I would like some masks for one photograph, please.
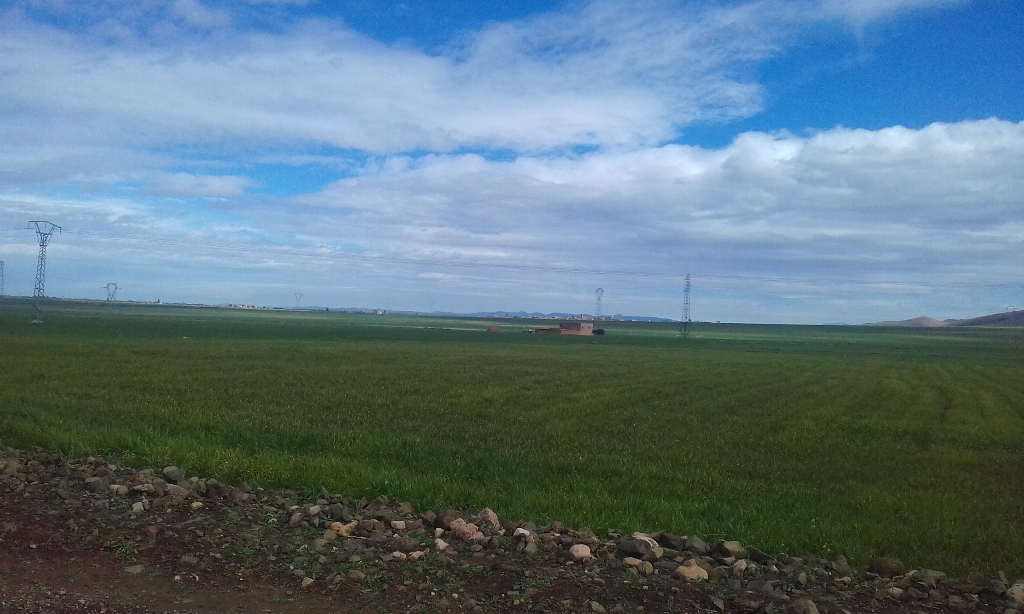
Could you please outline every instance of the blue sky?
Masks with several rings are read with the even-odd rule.
[[[595,288],[604,288],[604,312],[679,317],[684,274],[693,274],[693,318],[726,321],[818,323],[977,316],[1024,304],[1024,7],[1016,0],[874,0],[501,2],[323,2],[296,0],[13,0],[0,5],[0,258],[6,262],[5,293],[31,294],[37,246],[25,222],[42,218],[63,226],[48,250],[47,295],[102,298],[107,282],[118,282],[122,299],[287,306],[300,291],[304,304],[413,310],[593,311]]]

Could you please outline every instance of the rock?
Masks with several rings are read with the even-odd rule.
[[[641,561],[637,569],[641,575],[648,576],[654,574],[654,567],[652,563],[648,561]]]
[[[693,553],[703,556],[709,553],[708,545],[698,536],[690,536],[685,540],[684,549]]]
[[[852,576],[853,571],[845,557],[840,555],[830,564],[831,568],[841,576]]]
[[[571,546],[569,550],[570,554],[575,562],[581,564],[590,562],[593,560],[593,556],[590,547],[584,544],[576,544]]]
[[[186,474],[185,470],[174,466],[169,466],[162,469],[162,474],[169,482],[179,482],[184,480]]]
[[[125,568],[124,571],[129,574],[135,575],[139,574],[143,571],[144,567],[140,564],[136,564]]]
[[[1019,581],[1007,589],[1005,595],[1008,600],[1018,605],[1024,605],[1024,582]]]
[[[450,524],[450,530],[459,538],[465,541],[475,541],[473,542],[483,541],[484,535],[479,531],[477,526],[472,523],[467,523],[463,518],[455,518]]]
[[[321,512],[321,507],[318,505],[313,505],[309,507],[307,514],[311,517],[317,517]]]
[[[501,528],[501,523],[496,513],[489,508],[485,508],[476,516],[475,523],[482,532],[498,532]]]
[[[366,578],[366,574],[359,570],[354,569],[346,572],[346,578],[354,582],[360,582]]]
[[[396,531],[402,531],[406,530],[406,522],[402,520],[396,520],[390,522],[391,528]]]
[[[709,578],[708,572],[695,564],[689,565],[692,561],[692,559],[677,568],[675,572],[676,576],[688,582],[705,581]]]
[[[94,493],[99,494],[105,492],[107,489],[107,484],[104,479],[97,477],[89,477],[84,482],[87,489]]]
[[[934,587],[938,581],[943,579],[947,576],[944,572],[928,569],[916,570],[912,575],[911,579],[916,582],[920,582],[930,587]]]
[[[594,546],[598,545],[600,541],[591,529],[583,527],[576,531],[573,539],[574,543],[587,545],[590,546]]]
[[[898,600],[902,598],[904,590],[898,587],[890,587],[887,591],[888,595],[894,599]]]
[[[145,504],[141,501],[132,504],[131,511],[136,514],[141,513],[145,511]]]
[[[676,570],[679,566],[679,564],[673,561],[659,561],[652,566],[662,575],[670,575],[674,574]]]
[[[303,519],[305,515],[301,512],[294,512],[290,518],[289,522],[289,526],[293,527],[298,526]]]
[[[409,561],[414,562],[418,561],[421,558],[426,554],[425,552],[420,550],[421,551],[415,551],[408,553],[407,557]]]
[[[729,578],[730,572],[730,568],[726,567],[715,567],[709,571],[710,570],[705,569],[705,571],[708,571],[709,579],[714,582],[720,582],[725,580]]]
[[[195,567],[199,564],[199,560],[196,556],[185,554],[180,559],[180,563],[184,565]]]
[[[733,576],[738,577],[742,577],[748,568],[748,564],[746,559],[740,559],[735,562],[731,567],[731,572]]]
[[[113,484],[108,487],[110,494],[114,496],[123,496],[128,494],[129,490],[127,486],[119,484]]]
[[[461,519],[461,512],[453,509],[449,509],[442,515],[436,518],[434,525],[447,531],[451,529],[451,523],[457,519]]]
[[[203,508],[204,507],[204,503],[197,501],[190,504],[190,509],[193,511],[197,511]]]
[[[642,561],[634,557],[625,557],[622,561],[625,566],[630,567],[638,567]]]
[[[818,609],[814,602],[809,599],[804,598],[793,601],[788,608],[792,614],[818,614]]]
[[[966,611],[969,607],[968,602],[963,598],[959,596],[954,595],[949,597],[948,602],[949,607],[957,611]]]
[[[301,587],[303,588],[307,588],[314,583],[314,579],[310,577],[304,577],[301,582]]]
[[[738,560],[748,558],[748,551],[737,541],[716,542],[713,552],[714,555],[724,558],[731,557]]]
[[[449,546],[449,544],[439,538],[435,538],[435,546],[438,552],[444,552]]]
[[[599,602],[595,601],[590,601],[590,611],[598,613],[605,613],[606,609]]]
[[[184,498],[189,496],[192,494],[190,490],[177,485],[178,484],[168,484],[164,489],[168,495],[176,496]]]
[[[906,566],[898,559],[887,557],[877,557],[870,560],[867,566],[867,571],[876,574],[881,577],[890,578],[904,575],[906,572]]]
[[[686,549],[686,540],[679,536],[672,534],[673,533],[662,532],[654,536],[659,545],[665,548],[680,551]]]
[[[348,523],[334,522],[330,524],[329,529],[339,537],[347,538],[351,536],[352,531],[355,530],[359,522],[354,520]]]
[[[617,544],[617,548],[620,554],[627,557],[632,557],[641,559],[651,553],[652,548],[650,543],[645,540],[633,538],[621,538]]]
[[[754,547],[748,546],[747,548],[750,560],[760,565],[767,566],[775,562],[773,557]]]

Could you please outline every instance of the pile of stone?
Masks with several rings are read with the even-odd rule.
[[[583,569],[622,570],[621,578],[648,579],[702,588],[723,612],[728,604],[740,611],[814,613],[822,603],[842,611],[844,602],[870,600],[884,610],[886,604],[915,604],[955,611],[987,610],[1018,614],[1024,607],[1024,581],[1010,582],[1004,574],[955,579],[929,569],[908,570],[895,559],[875,559],[860,573],[841,556],[830,559],[770,554],[740,542],[719,540],[707,543],[698,536],[681,536],[666,532],[622,534],[611,529],[600,536],[588,528],[572,529],[557,521],[541,526],[528,521],[504,522],[488,507],[471,514],[461,510],[417,512],[412,505],[382,497],[358,500],[335,494],[234,486],[189,475],[183,468],[131,469],[94,457],[70,462],[39,449],[29,453],[7,448],[0,459],[0,483],[15,494],[48,487],[66,506],[82,509],[140,533],[139,540],[170,537],[193,548],[177,560],[182,570],[232,564],[224,544],[249,544],[251,548],[238,554],[249,569],[258,561],[306,587],[329,587],[362,582],[384,566],[433,561],[440,564],[497,553],[518,555]]]

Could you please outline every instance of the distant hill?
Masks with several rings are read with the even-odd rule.
[[[933,327],[942,327],[951,325],[951,321],[942,321],[926,316],[900,321],[888,321],[868,324],[868,326],[895,326],[932,328]]]
[[[953,321],[949,325],[958,327],[971,326],[1008,327],[1024,326],[1024,310],[1017,310],[1017,311],[997,313],[970,319]]]
[[[944,321],[925,316],[901,321],[890,321],[867,324],[869,326],[893,326],[929,328],[938,327],[971,327],[976,326],[999,327],[1009,327],[1024,326],[1024,309],[1010,312],[1002,312],[969,319],[956,320],[952,319]]]

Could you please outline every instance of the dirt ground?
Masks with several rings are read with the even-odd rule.
[[[168,471],[128,469],[93,458],[73,462],[41,450],[29,452],[6,449],[0,459],[0,613],[188,613],[241,612],[291,613],[436,612],[637,612],[807,614],[978,612],[1004,614],[1010,604],[998,580],[974,579],[981,584],[877,577],[817,559],[771,559],[739,571],[735,561],[657,547],[643,561],[624,557],[623,544],[633,538],[611,535],[600,538],[588,531],[518,522],[487,526],[480,516],[465,515],[487,531],[459,533],[460,512],[451,509],[440,517],[382,499],[353,501],[334,495],[242,488],[185,478],[167,478]],[[688,582],[673,572],[683,562],[712,571],[712,581]],[[590,543],[595,555],[584,562],[573,558],[570,547]]]

